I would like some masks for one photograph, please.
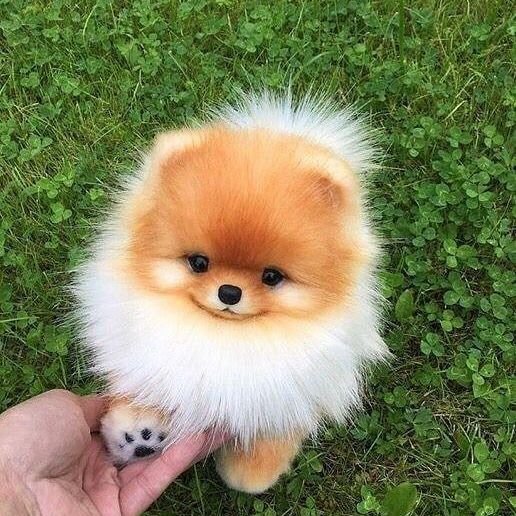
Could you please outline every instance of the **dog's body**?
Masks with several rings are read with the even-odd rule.
[[[315,433],[323,420],[342,422],[353,407],[359,406],[361,375],[365,364],[383,359],[388,353],[379,335],[375,271],[378,249],[370,230],[359,175],[372,168],[373,152],[365,133],[351,116],[323,102],[305,100],[296,109],[288,98],[282,101],[267,95],[245,99],[238,107],[226,109],[205,126],[160,135],[138,174],[134,177],[108,221],[88,261],[79,272],[76,287],[86,342],[92,353],[95,369],[106,378],[115,403],[103,421],[103,432],[108,448],[117,461],[126,462],[158,451],[166,444],[190,434],[220,428],[234,438],[217,456],[218,471],[230,486],[253,493],[269,488],[289,466],[303,439]]]

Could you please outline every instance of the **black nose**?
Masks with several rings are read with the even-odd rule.
[[[239,287],[227,284],[220,286],[218,292],[218,296],[220,300],[224,303],[228,305],[233,305],[237,304],[240,300],[242,295],[242,291]]]

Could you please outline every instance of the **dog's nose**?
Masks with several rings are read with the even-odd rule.
[[[233,285],[226,284],[219,286],[218,295],[219,299],[224,303],[228,305],[233,305],[237,304],[240,300],[242,295],[242,290],[238,287]]]

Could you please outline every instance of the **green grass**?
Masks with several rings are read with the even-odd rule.
[[[418,497],[417,516],[514,514],[516,498],[510,498],[514,414],[510,405],[514,357],[511,300],[515,293],[514,244],[511,240],[515,178],[510,138],[515,120],[515,83],[510,69],[516,25],[507,2],[495,0],[445,1],[247,1],[219,0],[107,2],[70,1],[0,0],[0,409],[54,386],[86,392],[93,388],[93,380],[85,376],[69,330],[58,323],[72,303],[63,289],[119,176],[132,168],[137,149],[145,146],[157,130],[186,122],[212,101],[228,98],[236,85],[280,87],[290,77],[297,91],[320,86],[357,105],[382,129],[382,144],[388,153],[384,168],[373,181],[372,203],[387,250],[382,275],[387,299],[385,336],[397,360],[370,380],[370,404],[352,427],[327,429],[318,443],[307,446],[292,474],[268,494],[255,497],[230,492],[218,479],[210,462],[184,475],[153,508],[151,514],[264,515],[405,514],[400,501],[404,494]]]

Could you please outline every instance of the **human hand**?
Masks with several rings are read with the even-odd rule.
[[[0,415],[0,513],[5,516],[35,514],[58,516],[81,515],[96,516],[130,516],[139,514],[152,504],[173,480],[192,465],[206,456],[222,444],[223,438],[219,435],[202,435],[185,440],[169,448],[161,456],[131,464],[119,471],[109,461],[99,435],[95,433],[104,410],[104,400],[96,396],[79,397],[65,390],[53,390],[40,395],[10,409]]]

